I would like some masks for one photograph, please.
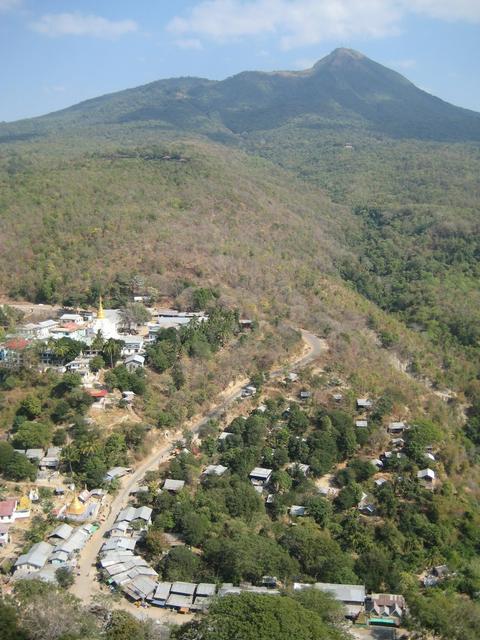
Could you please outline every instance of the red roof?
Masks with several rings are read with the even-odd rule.
[[[10,517],[12,516],[15,509],[17,503],[16,499],[6,499],[8,500],[1,501],[0,504],[0,517]]]
[[[60,329],[62,330],[69,331],[76,331],[82,328],[83,325],[80,325],[73,322],[68,322],[66,323],[61,325]]]
[[[26,339],[22,338],[16,338],[9,340],[5,345],[8,349],[13,350],[21,350],[25,349],[28,345],[28,341]]]
[[[88,390],[88,392],[91,397],[98,398],[106,397],[108,395],[108,391],[104,389],[99,390],[95,389],[91,389],[93,390]]]

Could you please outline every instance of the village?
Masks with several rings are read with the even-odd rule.
[[[162,581],[155,570],[139,555],[135,554],[135,547],[151,525],[152,508],[130,506],[121,511],[100,549],[98,566],[103,581],[112,588],[121,590],[128,600],[142,607],[159,607],[185,614],[206,610],[213,598],[245,592],[258,594],[279,595],[285,586],[276,576],[262,576],[260,584],[244,583],[214,583],[177,581],[173,582]],[[399,594],[367,592],[365,586],[360,584],[310,583],[294,582],[290,587],[295,591],[312,588],[329,593],[344,606],[346,619],[362,634],[357,637],[369,637],[361,631],[371,627],[399,630],[407,612],[405,598]],[[392,479],[388,469],[388,461],[394,456],[398,459],[402,457],[401,436],[410,428],[403,420],[388,423],[386,431],[392,445],[392,451],[386,451],[377,459],[370,460],[373,470],[373,487],[380,487]],[[255,492],[263,499],[267,507],[274,502],[276,491],[272,468],[254,467],[248,475]],[[331,473],[315,481],[319,494],[331,500],[338,496],[340,490]],[[310,401],[311,393],[295,384],[300,379],[297,373],[289,373],[281,383],[281,387],[298,389],[292,398],[304,403]],[[187,489],[186,481],[168,477],[168,469],[165,478],[156,490],[160,494],[165,491],[174,497]],[[202,469],[199,479],[200,484],[229,474],[228,467],[217,462],[209,464]],[[365,429],[368,423],[367,417],[374,404],[369,399],[357,398],[356,405],[360,418],[355,421],[356,428]],[[427,588],[448,577],[447,566],[436,566],[422,577],[422,584]],[[376,510],[373,495],[363,493],[356,507],[363,517],[374,517]],[[295,526],[299,518],[310,516],[307,506],[293,504],[288,509],[291,525]],[[309,465],[293,461],[285,466],[290,474],[308,478],[310,470]],[[426,469],[418,472],[417,478],[424,488],[434,489],[436,477],[432,470]],[[268,410],[264,398],[254,400],[251,416],[262,415]],[[242,390],[239,401],[252,400],[258,394],[254,385],[246,385]],[[227,428],[218,435],[219,448],[237,435]],[[150,490],[147,485],[138,485],[133,492],[136,499]],[[336,391],[330,398],[336,404],[342,402],[344,396]],[[188,455],[191,451],[180,447],[175,452],[175,456]],[[425,453],[426,460],[433,460],[432,447],[427,447]],[[195,437],[190,447],[197,450],[202,442]],[[290,410],[288,406],[282,415],[285,420],[289,418]],[[248,417],[240,414],[240,419],[246,421]],[[328,478],[327,486],[323,478]]]
[[[90,411],[94,421],[97,411],[105,411],[121,403],[130,410],[136,393],[128,390],[119,395],[108,391],[102,382],[99,371],[92,370],[91,363],[99,351],[94,345],[96,339],[117,341],[121,347],[119,352],[120,360],[130,373],[145,365],[145,347],[153,342],[159,329],[184,326],[194,318],[201,322],[208,318],[204,314],[166,309],[148,308],[148,320],[142,324],[129,321],[128,326],[117,309],[104,309],[100,297],[98,311],[64,311],[56,318],[50,318],[20,325],[0,343],[0,369],[14,372],[26,368],[34,368],[40,372],[73,373],[81,377],[81,386],[91,398]],[[100,488],[86,490],[65,482],[65,473],[61,474],[62,446],[50,446],[46,448],[15,449],[16,453],[26,458],[37,469],[35,481],[27,483],[20,496],[0,501],[0,558],[6,567],[13,562],[16,579],[33,576],[55,582],[55,570],[61,565],[75,566],[75,557],[98,526],[97,521],[103,517],[108,499],[107,490]],[[10,554],[16,547],[16,537],[11,531],[24,532],[30,519],[37,513],[41,513],[40,503],[47,494],[52,515],[60,521],[68,520],[69,524],[61,524],[45,540],[32,546],[28,553],[12,559]],[[64,338],[81,343],[83,350],[70,361],[63,353],[57,354],[55,348]],[[114,466],[106,472],[104,480],[107,484],[119,479],[132,469]],[[149,300],[147,296],[135,296],[132,302],[141,306]],[[41,304],[30,309],[34,314],[45,315]]]
[[[92,374],[89,364],[98,351],[95,345],[95,339],[110,340],[118,340],[122,342],[121,357],[129,371],[143,366],[145,362],[145,347],[153,343],[160,329],[175,328],[185,325],[195,319],[202,323],[208,316],[200,312],[183,312],[171,309],[145,307],[144,303],[148,303],[148,296],[133,296],[133,304],[144,310],[148,321],[139,321],[116,309],[104,309],[101,297],[97,312],[81,310],[61,313],[57,319],[50,318],[35,322],[30,322],[20,326],[0,344],[0,367],[14,370],[26,366],[35,366],[42,370],[49,368],[62,372],[74,372],[80,374],[84,380],[84,386],[89,389],[95,389],[99,378]],[[82,343],[86,348],[78,356],[70,361],[66,361],[63,353],[54,348],[65,338]],[[100,395],[97,400],[99,407],[103,407],[105,402]],[[37,305],[34,312],[39,313],[43,310]]]
[[[82,574],[82,552],[94,536],[99,547],[96,563],[99,582],[94,589],[107,589],[106,593],[119,591],[138,607],[170,610],[184,615],[206,610],[213,598],[244,592],[277,595],[288,586],[295,591],[312,588],[328,592],[344,606],[347,620],[358,629],[373,627],[400,629],[408,609],[402,594],[368,592],[363,584],[286,582],[265,574],[258,583],[164,581],[145,558],[143,542],[151,526],[154,507],[144,504],[146,495],[153,490],[143,477],[137,479],[132,467],[116,466],[108,469],[100,486],[89,490],[64,483],[61,446],[51,446],[46,449],[35,448],[16,451],[38,467],[36,482],[26,483],[22,495],[0,501],[0,541],[3,566],[12,568],[5,587],[9,591],[18,579],[38,579],[54,583],[58,581],[58,568],[67,569],[73,576]],[[149,309],[150,321],[126,326],[119,310],[104,310],[101,298],[97,312],[63,312],[60,317],[23,325],[0,345],[0,366],[10,370],[31,365],[43,372],[53,368],[61,373],[73,372],[81,376],[82,386],[91,397],[90,420],[120,401],[132,412],[135,394],[127,389],[119,396],[107,390],[102,382],[101,371],[92,371],[91,362],[98,353],[95,338],[121,341],[120,360],[130,372],[146,366],[146,348],[153,343],[160,330],[185,326],[193,320],[203,322],[209,317],[203,313],[183,312],[172,309]],[[316,392],[302,381],[301,367],[273,377],[260,389],[251,382],[243,385],[231,398],[235,419],[245,420],[273,413],[272,398],[281,393],[286,400],[279,417],[267,432],[267,440],[274,441],[276,432],[289,423],[293,415],[311,406]],[[411,424],[399,415],[384,423],[383,441],[389,445],[367,460],[371,470],[366,474],[368,480],[355,504],[361,518],[378,519],[380,488],[402,479],[395,470],[406,456],[404,451]],[[169,462],[183,456],[199,455],[203,439],[195,429],[191,441],[169,439],[165,444],[161,480],[155,484],[154,494],[182,495],[192,489],[185,480],[168,476]],[[335,473],[313,474],[300,453],[279,468],[296,482],[304,478],[323,499],[333,504],[343,494],[339,474],[346,465],[340,462]],[[51,513],[58,522],[44,537],[19,556],[11,557],[18,547],[10,529],[23,528],[40,508],[43,492],[47,492],[52,507]],[[217,436],[216,452],[199,471],[197,482],[201,485],[230,474],[230,466],[219,461],[238,440],[238,425],[230,431],[227,422]],[[269,467],[261,460],[247,473],[251,486],[264,503],[267,512],[274,506],[279,494],[278,468]],[[423,454],[425,465],[416,472],[416,480],[425,490],[434,491],[440,486],[435,468],[437,450],[433,443],[426,443]],[[376,400],[358,396],[354,401],[355,414],[351,417],[360,442],[365,441]],[[337,380],[320,399],[334,410],[351,401],[351,389]],[[57,362],[54,342],[63,338],[81,341],[86,348],[69,362]],[[447,566],[428,567],[419,580],[426,589],[449,577]],[[291,527],[310,515],[309,504],[288,504],[287,514]],[[126,492],[127,500],[117,514],[113,512],[112,490]],[[251,328],[251,321],[243,320],[242,329]],[[87,568],[88,579],[93,589],[91,570]],[[308,439],[298,435],[299,445]],[[175,537],[173,544],[184,544]],[[244,407],[251,413],[243,415]]]

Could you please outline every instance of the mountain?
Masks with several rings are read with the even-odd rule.
[[[352,318],[353,290],[364,302],[362,317],[376,308],[425,336],[445,364],[435,374],[453,384],[465,384],[480,362],[480,237],[478,221],[480,115],[446,103],[422,91],[396,73],[351,50],[338,49],[306,71],[264,73],[246,72],[221,81],[193,78],[170,79],[90,100],[42,117],[0,126],[0,289],[9,294],[43,302],[67,302],[75,306],[94,302],[100,290],[115,297],[125,282],[140,273],[153,286],[169,294],[187,284],[216,286],[229,300],[239,301],[269,316],[306,318],[304,325],[314,328],[311,317],[332,314],[336,321],[322,320],[322,327],[344,321],[343,311]],[[323,287],[317,283],[325,277],[335,280],[338,295],[322,305]],[[463,292],[461,312],[458,306],[458,290]]]
[[[194,78],[170,79],[91,100],[47,116],[0,126],[0,290],[3,299],[33,301],[76,308],[95,305],[101,293],[108,305],[123,306],[139,288],[163,304],[194,309],[213,299],[258,322],[223,349],[212,351],[228,335],[215,314],[182,345],[171,334],[154,346],[156,373],[146,367],[144,394],[136,393],[134,409],[142,425],[118,420],[120,406],[97,417],[99,429],[84,426],[82,397],[57,375],[0,374],[0,429],[14,432],[14,442],[29,424],[68,444],[80,487],[90,466],[96,482],[104,465],[125,464],[125,447],[143,440],[148,425],[179,425],[239,373],[259,384],[274,362],[298,348],[300,326],[326,340],[319,365],[302,373],[297,387],[264,380],[260,398],[268,398],[266,413],[235,422],[233,446],[216,448],[218,426],[227,422],[227,403],[218,419],[202,427],[201,460],[183,455],[172,463],[187,481],[181,505],[151,495],[156,510],[148,550],[163,579],[183,579],[260,580],[264,574],[296,579],[365,584],[370,592],[404,593],[412,617],[408,624],[425,637],[454,640],[478,639],[480,579],[480,228],[478,212],[480,193],[479,115],[448,104],[421,91],[401,76],[351,50],[339,49],[306,71],[265,73],[246,72],[220,82]],[[247,478],[255,464],[272,466],[280,490],[267,513]],[[164,528],[201,549],[201,556],[170,558],[164,552]],[[334,477],[340,492],[331,505],[320,496],[314,478],[327,473]],[[408,422],[402,456],[384,428],[391,420]],[[231,468],[218,482],[199,482],[199,474],[208,460]],[[356,428],[355,397],[373,400],[367,428]],[[418,579],[440,564],[449,568],[434,588],[422,589]],[[306,505],[310,515],[292,526],[287,514],[291,504]],[[310,466],[309,478],[284,473],[287,464],[299,461]],[[424,490],[416,474],[427,466],[436,472],[434,486]],[[26,630],[32,630],[36,610],[18,604]],[[325,604],[303,591],[305,611],[325,609]],[[101,637],[116,637],[116,627],[102,614]],[[356,510],[363,491],[374,511],[373,517]],[[302,388],[311,389],[311,399],[300,406],[293,400]],[[160,437],[153,427],[135,459]],[[121,370],[104,376],[106,385],[120,386]],[[86,438],[95,444],[94,464],[84,455]],[[48,621],[66,608],[54,599]],[[383,462],[381,487],[374,480],[379,456]],[[0,319],[7,328],[13,313],[0,309]],[[32,590],[14,589],[30,601]],[[247,407],[231,405],[232,417]]]
[[[165,129],[226,136],[274,129],[289,123],[299,123],[307,127],[336,128],[348,126],[395,137],[447,141],[480,140],[480,114],[448,104],[418,88],[401,75],[350,49],[337,49],[306,71],[244,72],[222,81],[188,78],[163,80],[83,102],[70,108],[22,123],[25,130],[41,134],[64,127],[156,122]],[[0,128],[0,135],[8,136],[8,125]]]

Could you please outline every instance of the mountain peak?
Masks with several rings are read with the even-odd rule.
[[[363,54],[355,50],[347,48],[337,48],[316,63],[313,68],[317,69],[321,67],[329,66],[338,67],[361,61],[365,61],[369,59]]]
[[[364,59],[367,57],[363,54],[353,49],[345,48],[340,47],[333,50],[327,57],[334,59],[340,58],[344,59],[348,58],[355,59]]]

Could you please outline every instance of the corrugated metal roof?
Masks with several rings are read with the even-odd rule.
[[[56,528],[51,534],[49,534],[48,538],[57,537],[62,539],[67,540],[73,532],[73,527],[66,523],[63,523]]]
[[[200,583],[197,585],[196,594],[198,596],[211,596],[215,595],[216,589],[216,585],[212,583]]]
[[[172,479],[168,478],[170,479],[166,479],[164,483],[163,488],[168,491],[177,491],[181,490],[184,486],[185,485],[185,481]]]
[[[167,600],[170,594],[172,583],[168,582],[161,582],[157,584],[157,587],[153,596],[154,600]]]
[[[63,563],[68,561],[70,556],[68,552],[62,551],[54,551],[49,558],[49,563]]]
[[[336,599],[346,603],[350,602],[362,604],[364,603],[366,594],[364,585],[339,584],[331,583],[315,583],[314,588],[331,593]]]
[[[84,546],[89,537],[89,534],[85,530],[81,529],[76,529],[69,538],[65,541],[59,544],[55,547],[55,551],[64,551],[70,554],[75,552],[81,550]]]
[[[292,505],[289,512],[291,516],[304,516],[306,512],[306,508],[305,506],[297,505]]]
[[[129,549],[133,551],[136,545],[137,540],[135,538],[131,538],[116,536],[110,538],[107,542],[105,542],[102,548],[102,551],[116,550],[125,549]]]
[[[191,595],[195,594],[196,584],[187,582],[174,582],[171,588],[171,592],[176,594]]]
[[[265,480],[271,475],[272,471],[272,469],[263,468],[259,467],[256,467],[250,472],[249,477],[254,478],[258,478],[265,479]]]
[[[220,476],[224,474],[228,469],[228,468],[224,466],[219,464],[220,465],[208,465],[202,474],[207,475],[213,475]]]
[[[129,506],[120,511],[117,517],[116,522],[117,524],[123,521],[130,522],[137,519],[141,519],[147,522],[150,520],[153,511],[151,507],[143,506],[136,508]]]
[[[166,606],[170,606],[176,608],[190,608],[193,602],[193,596],[188,596],[176,594],[171,594],[168,598],[166,602]]]
[[[110,566],[117,563],[126,561],[134,557],[132,551],[123,549],[119,549],[121,550],[108,551],[104,554],[100,561],[102,568]]]
[[[41,541],[41,542],[34,544],[27,553],[20,556],[15,563],[15,567],[26,565],[30,565],[41,568],[46,564],[48,558],[54,550],[53,546],[45,542]]]
[[[154,580],[146,576],[138,576],[134,578],[128,586],[131,590],[138,594],[138,596],[142,598],[146,598],[150,596],[155,592],[157,584]]]

